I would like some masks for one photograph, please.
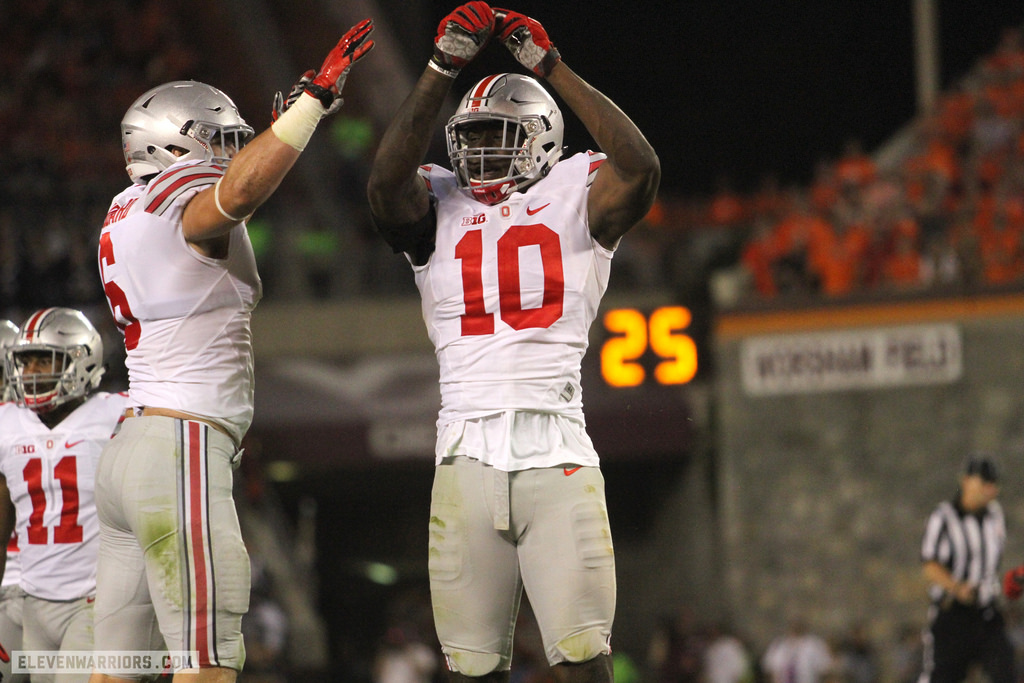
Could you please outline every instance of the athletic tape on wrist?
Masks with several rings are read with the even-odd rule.
[[[428,66],[429,66],[436,71],[454,80],[458,76],[459,72],[458,70],[454,70],[443,67],[432,59],[428,61]]]
[[[214,189],[214,195],[215,205],[218,211],[227,219],[236,222],[242,221],[245,217],[235,217],[225,211],[219,199],[219,190],[221,182],[224,178],[220,178],[215,184]]]
[[[318,98],[305,92],[270,126],[278,139],[300,152],[304,150],[326,110]]]

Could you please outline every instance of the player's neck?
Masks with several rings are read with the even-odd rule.
[[[60,405],[50,411],[43,413],[36,413],[39,419],[49,429],[53,429],[84,402],[84,397]]]

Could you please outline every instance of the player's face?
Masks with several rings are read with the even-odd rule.
[[[27,376],[44,375],[51,375],[55,373],[56,369],[56,365],[55,354],[47,352],[42,352],[38,353],[24,353],[18,354],[19,363],[22,368],[22,374]]]
[[[40,351],[38,352],[20,352],[15,355],[15,361],[20,370],[23,384],[26,395],[39,396],[50,393],[56,389],[62,369],[63,357],[54,352]]]
[[[234,142],[232,137],[228,138],[226,143],[222,143],[221,138],[217,137],[210,143],[215,157],[232,158],[238,151],[238,147]]]
[[[509,125],[502,121],[480,121],[466,124],[459,127],[458,134],[460,145],[470,149],[499,148],[515,146],[514,133]],[[471,175],[476,179],[488,180],[504,177],[509,171],[509,159],[504,157],[485,158],[482,168],[482,178],[478,177],[478,164],[470,164]]]

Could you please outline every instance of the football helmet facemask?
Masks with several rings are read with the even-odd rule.
[[[104,372],[102,339],[97,330],[81,312],[67,308],[49,308],[37,311],[28,318],[13,344],[6,352],[6,372],[13,398],[19,405],[40,413],[48,412],[67,402],[84,397],[97,388]]]
[[[9,389],[9,384],[6,379],[5,360],[7,349],[14,344],[17,339],[20,329],[12,322],[5,319],[0,319],[0,401],[8,401],[12,399]]]
[[[481,80],[463,97],[457,110],[446,125],[448,153],[459,187],[479,201],[489,205],[500,203],[514,192],[523,190],[545,176],[562,155],[564,124],[560,110],[551,95],[534,79],[520,74],[497,74]]]
[[[138,183],[180,161],[198,159],[226,165],[234,154],[254,136],[254,131],[244,120],[232,100],[217,88],[195,81],[174,81],[156,87],[146,92],[131,105],[121,122],[121,136],[128,174],[134,183]]]

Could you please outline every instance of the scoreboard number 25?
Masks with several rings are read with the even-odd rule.
[[[647,377],[647,372],[641,361],[649,349],[657,359],[653,372],[654,381],[663,385],[685,384],[695,377],[698,366],[697,346],[691,337],[683,332],[691,324],[692,316],[688,308],[680,306],[666,306],[655,309],[647,316],[635,309],[615,309],[607,311],[603,318],[604,327],[611,335],[602,345],[600,359],[602,376],[609,385],[615,387],[633,387],[641,385]]]

